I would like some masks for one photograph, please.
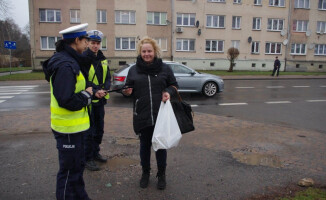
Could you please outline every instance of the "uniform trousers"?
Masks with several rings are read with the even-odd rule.
[[[85,166],[84,142],[83,137],[85,131],[77,133],[71,134],[63,134],[52,130],[56,140],[58,152],[59,162],[59,170],[57,174],[56,195],[57,200],[90,200],[85,189],[85,184],[83,178],[83,174]]]
[[[104,132],[104,120],[105,112],[104,105],[101,105],[97,106],[92,106],[91,111],[91,127],[86,133],[84,137],[85,145],[85,151],[86,161],[93,160],[96,155],[99,154],[100,150],[100,145],[102,142],[102,140]]]
[[[140,133],[140,151],[141,165],[143,168],[144,169],[150,169],[151,148],[152,144],[152,140],[154,128],[152,125],[151,127],[147,127],[141,130]],[[158,170],[159,169],[163,168],[162,169],[166,167],[167,153],[166,149],[160,149],[155,152]]]

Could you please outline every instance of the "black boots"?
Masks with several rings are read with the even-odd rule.
[[[150,172],[150,168],[143,168],[142,176],[140,182],[140,187],[143,188],[147,188],[149,183]]]
[[[102,155],[98,153],[98,155],[97,153],[94,157],[94,160],[99,161],[97,162],[106,163],[107,162],[107,158],[103,157]]]
[[[165,172],[165,168],[160,168],[159,167],[158,172],[156,177],[158,178],[157,189],[162,190],[164,190],[166,187],[166,179]]]
[[[156,176],[158,179],[157,185],[157,189],[162,190],[164,190],[166,187],[166,183],[165,168],[159,168]],[[140,187],[143,188],[147,188],[149,183],[150,171],[150,167],[149,169],[147,168],[145,169],[143,168],[142,176],[140,182]]]
[[[85,168],[91,171],[99,171],[100,169],[94,161],[95,160],[88,160],[90,161],[86,161],[85,166]]]

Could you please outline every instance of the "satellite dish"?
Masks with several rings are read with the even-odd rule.
[[[308,36],[308,38],[311,34],[311,30],[307,30],[306,32],[306,36]]]
[[[248,43],[251,43],[252,41],[252,37],[250,35],[248,38]]]
[[[315,44],[312,43],[308,45],[310,46],[307,48],[311,49],[309,50],[314,49],[315,45]]]
[[[288,43],[288,39],[286,39],[283,41],[283,45],[287,45]]]
[[[287,30],[285,29],[283,29],[280,34],[282,35],[280,36],[285,36],[287,34]]]

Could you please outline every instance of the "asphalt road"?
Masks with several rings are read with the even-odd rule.
[[[223,116],[231,117],[258,122],[277,124],[285,126],[315,130],[321,132],[326,133],[326,123],[322,120],[325,116],[324,111],[326,108],[326,83],[325,79],[296,79],[294,80],[225,80],[225,91],[212,98],[208,98],[200,94],[191,94],[183,93],[181,97],[193,106],[194,111],[199,112]],[[0,86],[0,111],[21,110],[32,109],[38,107],[48,107],[49,103],[49,84],[45,82],[41,84],[25,85],[21,85],[18,81],[17,85],[5,86]],[[132,107],[132,99],[124,97],[117,93],[112,93],[111,98],[107,106],[110,107]]]

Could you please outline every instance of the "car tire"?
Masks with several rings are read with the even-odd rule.
[[[205,83],[202,89],[202,93],[206,96],[208,97],[212,97],[215,96],[218,91],[218,85],[214,82],[208,82],[206,83]]]

